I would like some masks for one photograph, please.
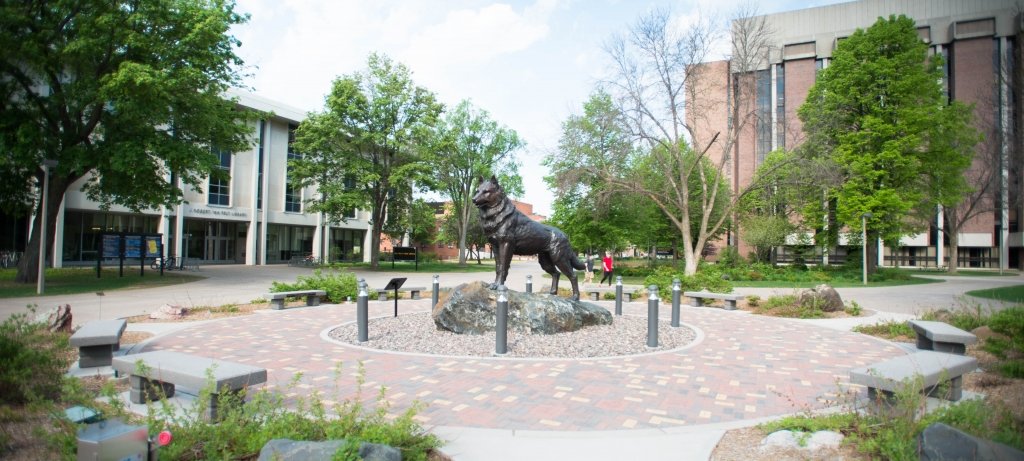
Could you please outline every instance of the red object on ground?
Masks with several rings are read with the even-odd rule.
[[[169,431],[165,430],[158,433],[158,446],[165,446],[169,444],[172,440],[172,435]]]

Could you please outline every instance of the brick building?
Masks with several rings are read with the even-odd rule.
[[[741,84],[753,89],[753,97],[746,98],[736,113],[752,115],[750,123],[741,126],[726,173],[735,192],[751,182],[755,169],[773,149],[790,149],[802,142],[803,132],[797,112],[815,81],[817,71],[827,67],[837,44],[856,30],[869,27],[880,17],[903,14],[916,21],[920,38],[929,44],[930,52],[945,57],[944,86],[950,98],[974,104],[976,124],[986,140],[978,145],[974,168],[985,167],[978,162],[991,162],[997,170],[995,204],[990,211],[967,222],[959,235],[959,261],[961,267],[999,268],[1022,267],[1021,249],[1024,243],[1020,226],[1022,189],[1021,170],[1023,149],[1016,134],[1021,125],[1021,63],[1023,59],[1020,38],[1024,17],[1014,2],[1006,0],[863,0],[762,16],[773,34],[767,57],[753,72],[739,73],[730,70],[729,61],[712,62],[702,67],[709,74],[701,81],[710,88],[708,101],[729,101],[729,89]],[[928,267],[947,266],[949,243],[943,239],[943,212],[938,210],[928,232],[879,245],[878,264]],[[728,104],[720,104],[713,117],[703,122],[707,132],[724,131],[736,114],[728,114]],[[843,261],[846,238],[841,238],[840,246],[817,254],[818,260]],[[729,238],[745,255],[750,249],[742,242],[742,228]],[[792,247],[780,248],[781,261],[792,256]]]

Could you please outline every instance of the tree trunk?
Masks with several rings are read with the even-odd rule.
[[[468,219],[464,216],[460,217],[459,242],[458,241],[459,248],[459,263],[458,261],[459,267],[466,266],[467,258],[467,247]]]
[[[375,270],[379,268],[380,245],[382,229],[386,212],[386,204],[379,200],[374,206],[372,213],[371,242],[370,243],[370,268]]]
[[[38,279],[38,262],[40,254],[40,241],[41,213],[42,204],[40,200],[36,205],[36,212],[33,221],[33,229],[24,255],[19,261],[15,278],[16,283],[36,283]],[[51,176],[50,184],[48,186],[47,209],[47,228],[45,233],[48,251],[48,261],[52,261],[54,256],[52,251],[56,225],[56,220],[68,183],[65,178]]]
[[[954,232],[948,233],[949,243],[949,264],[947,270],[948,274],[956,274],[958,269],[959,262],[958,253],[958,235]],[[940,240],[939,245],[943,244]]]

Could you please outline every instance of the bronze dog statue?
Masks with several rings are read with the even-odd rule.
[[[551,294],[556,294],[561,271],[571,282],[574,300],[579,300],[580,294],[577,279],[573,269],[584,270],[585,266],[578,258],[571,246],[566,235],[559,229],[536,222],[517,210],[494,176],[487,180],[481,180],[472,201],[479,209],[483,229],[495,254],[496,274],[495,282],[489,286],[493,289],[505,283],[513,255],[537,255],[542,269],[552,276]]]

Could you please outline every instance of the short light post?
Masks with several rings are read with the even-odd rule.
[[[439,275],[433,275],[432,296],[432,307],[437,305],[439,298]]]
[[[496,335],[495,355],[502,356],[507,353],[507,335],[508,305],[507,290],[504,284],[498,286],[499,294],[497,299],[496,314],[496,325],[495,329]]]
[[[41,209],[39,236],[39,246],[40,244],[38,263],[37,286],[37,295],[43,295],[45,288],[45,266],[47,254],[47,245],[48,205],[48,181],[50,169],[56,167],[57,163],[56,160],[46,159],[41,165],[44,173],[41,205]]]
[[[526,293],[532,293],[532,285],[533,287],[532,275],[527,275],[526,278],[526,282],[525,289]]]
[[[649,294],[648,303],[648,324],[647,347],[652,348],[658,347],[658,327],[659,305],[658,289],[657,285],[650,285],[648,289]]]
[[[359,279],[358,284],[357,309],[357,318],[358,340],[360,343],[368,341],[368,298],[367,285],[364,279]]]
[[[862,266],[863,284],[868,285],[868,239],[866,223],[868,218],[870,218],[874,215],[871,213],[864,213],[862,216],[862,235],[863,239],[862,250],[863,255]]]
[[[618,276],[617,275],[616,284],[615,309],[615,315],[620,316],[622,315],[622,300],[623,292],[622,279],[622,275]]]
[[[671,326],[676,327],[680,326],[681,281],[677,278],[673,279],[672,292],[672,303]]]

